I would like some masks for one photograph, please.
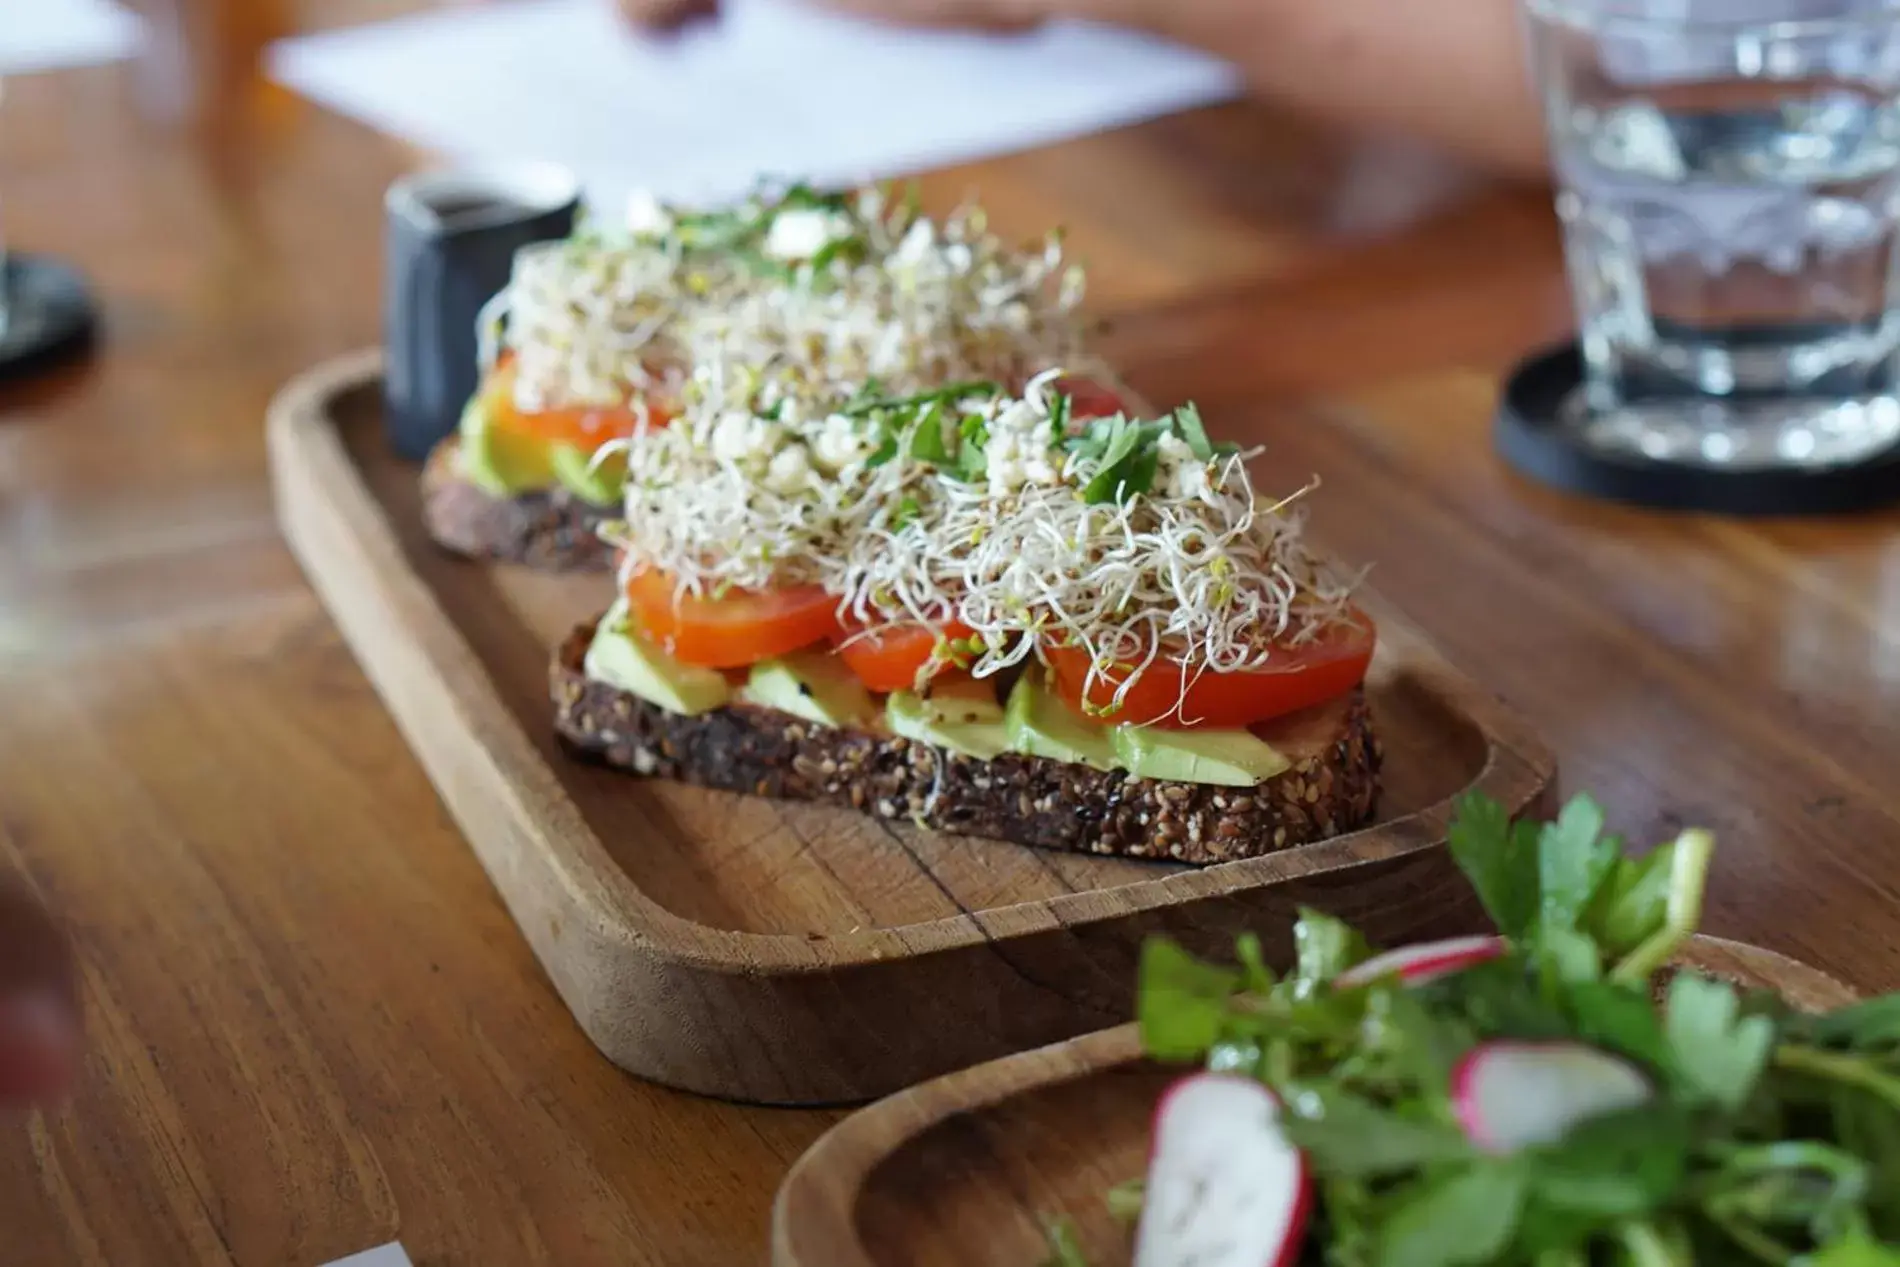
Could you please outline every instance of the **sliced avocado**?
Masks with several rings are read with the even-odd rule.
[[[461,440],[461,470],[471,483],[497,497],[508,497],[553,486],[558,479],[551,462],[550,446],[544,440],[490,425],[483,397],[478,394],[464,409],[458,429]]]
[[[988,678],[979,679],[957,675],[932,681],[919,696],[920,708],[939,725],[999,724],[1004,721],[1004,709],[998,698],[996,681]]]
[[[1042,670],[1035,667],[1024,673],[1011,691],[1004,714],[1010,746],[1016,751],[1053,760],[1086,765],[1101,770],[1114,769],[1119,763],[1108,728],[1086,719],[1047,691]]]
[[[867,689],[834,653],[823,651],[805,651],[755,664],[740,694],[744,700],[787,712],[823,725],[845,727],[866,723],[876,717],[878,709]]]
[[[1272,747],[1246,730],[1168,730],[1150,726],[1113,726],[1111,739],[1121,764],[1140,778],[1230,786],[1250,786],[1285,771],[1291,763]]]
[[[684,715],[703,713],[726,704],[732,691],[725,677],[716,670],[682,663],[640,636],[630,623],[624,604],[616,604],[602,620],[582,662],[586,676],[617,688],[668,711]]]
[[[596,506],[611,507],[620,503],[624,490],[627,466],[624,454],[613,453],[595,463],[591,454],[574,445],[556,443],[549,446],[548,455],[553,476],[563,486],[584,501]]]
[[[995,711],[992,719],[985,719],[977,700],[972,699],[957,711],[951,711],[948,700],[942,692],[925,699],[912,692],[897,692],[890,696],[886,705],[886,721],[892,732],[910,740],[935,745],[984,760],[993,759],[1010,749],[1007,728],[992,696],[988,702]]]

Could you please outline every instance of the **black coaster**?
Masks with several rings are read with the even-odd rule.
[[[1582,361],[1574,341],[1533,354],[1515,368],[1505,383],[1495,419],[1494,440],[1499,452],[1514,469],[1536,480],[1577,494],[1659,509],[1738,515],[1812,515],[1862,511],[1900,501],[1900,443],[1855,464],[1818,469],[1725,470],[1603,453],[1582,444],[1574,428],[1561,422],[1561,407],[1582,381]]]
[[[94,329],[94,309],[86,287],[78,273],[64,263],[44,257],[10,254],[4,258],[7,320],[0,328],[0,381],[45,370],[60,359],[82,352],[90,343]]]

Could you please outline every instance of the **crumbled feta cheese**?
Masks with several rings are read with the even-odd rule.
[[[747,411],[735,410],[722,414],[712,431],[713,457],[722,462],[748,466],[764,466],[779,452],[784,443],[784,428],[768,419],[760,418]]]
[[[636,237],[663,237],[675,227],[673,217],[651,191],[638,191],[630,197],[625,224],[627,230]]]
[[[865,420],[832,413],[821,424],[813,446],[812,456],[818,466],[831,474],[869,458],[874,451],[870,430]]]
[[[926,218],[920,218],[910,227],[892,255],[893,264],[902,267],[913,267],[923,262],[932,252],[936,245],[936,235],[934,223]]]
[[[774,218],[762,248],[763,253],[770,258],[787,261],[809,260],[831,243],[850,236],[854,230],[851,219],[842,213],[815,208],[793,208],[779,212]]]
[[[1015,492],[1027,484],[1053,484],[1058,476],[1050,455],[1050,439],[1047,416],[1030,400],[1013,400],[988,426],[985,453],[989,487],[992,493],[999,496]]]
[[[813,470],[806,447],[800,443],[785,444],[771,459],[765,479],[766,486],[774,492],[787,496],[795,495],[805,489],[812,480]]]
[[[1157,463],[1156,488],[1168,499],[1181,501],[1199,499],[1209,488],[1207,464],[1196,457],[1190,447],[1174,434],[1163,434],[1157,441]]]

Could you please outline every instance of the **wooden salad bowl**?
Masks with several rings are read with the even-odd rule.
[[[898,1093],[853,1114],[820,1139],[794,1166],[780,1187],[773,1214],[773,1267],[1037,1267],[1047,1259],[1046,1220],[1058,1214],[1070,1220],[1096,1267],[1120,1267],[1128,1261],[1129,1232],[1108,1215],[1102,1199],[1109,1188],[1144,1173],[1152,1112],[1161,1090],[1184,1071],[1144,1060],[1135,1024],[1127,1024],[966,1070]],[[1855,992],[1816,969],[1760,947],[1698,935],[1677,955],[1676,964],[1746,988],[1769,988],[1804,1011],[1825,1011],[1856,1001]]]

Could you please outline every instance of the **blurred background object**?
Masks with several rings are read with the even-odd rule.
[[[1134,31],[1078,24],[1051,24],[1018,36],[894,27],[838,14],[802,0],[728,0],[718,22],[663,39],[628,27],[607,0],[545,0],[432,10],[397,20],[298,38],[272,50],[268,72],[301,94],[420,146],[464,160],[547,159],[574,169],[598,204],[614,208],[635,188],[670,199],[720,199],[745,191],[764,173],[836,184],[887,176],[1044,144],[1230,98],[1240,90],[1237,74],[1219,58]]]
[[[1696,488],[1787,472],[1814,474],[1886,459],[1900,440],[1900,404],[1893,395],[1900,344],[1900,274],[1895,268],[1900,192],[1900,13],[1893,4],[1840,0],[1529,0],[1534,75],[1544,100],[1580,336],[1582,378],[1552,421],[1559,438],[1583,456],[1701,471]],[[1769,504],[1790,511],[1828,509],[1823,492],[1821,504]],[[1888,496],[1900,496],[1900,481],[1888,477]]]

